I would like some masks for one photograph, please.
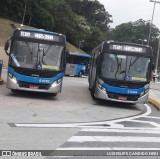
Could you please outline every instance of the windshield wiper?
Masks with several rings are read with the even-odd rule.
[[[47,55],[47,54],[51,48],[51,46],[50,44],[44,53],[44,47],[43,50],[43,57]]]
[[[44,58],[48,53],[51,48],[51,45],[49,45],[44,53],[44,46],[43,49],[43,53],[42,62],[46,65],[45,61],[44,63]]]
[[[119,59],[118,59],[116,54],[117,67],[117,69],[115,75],[115,79],[117,79],[117,75],[119,71],[121,71],[122,58],[120,62],[119,63]]]
[[[132,67],[135,63],[139,58],[140,57],[136,57],[135,61],[134,59],[132,63],[132,59],[131,57],[130,64],[128,70],[128,74],[130,71],[131,65]]]
[[[29,44],[26,40],[25,42],[30,54],[32,55],[33,53],[33,49],[32,47],[32,51]]]

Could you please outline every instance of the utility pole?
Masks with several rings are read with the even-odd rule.
[[[151,33],[153,20],[154,14],[156,3],[159,3],[160,5],[160,1],[154,0],[150,0],[150,2],[154,2],[154,4],[152,16],[152,20],[151,21],[149,34],[148,41],[148,46],[150,42]],[[159,55],[160,47],[160,37],[159,35],[159,40],[157,54],[155,68],[157,72],[158,69]]]
[[[25,0],[25,4],[23,16],[22,21],[21,27],[22,25],[23,27],[25,15],[26,12],[26,8],[27,0]]]

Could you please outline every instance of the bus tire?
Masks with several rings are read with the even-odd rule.
[[[80,71],[78,75],[78,77],[82,77],[83,73],[84,75],[83,71]]]
[[[12,94],[13,93],[16,93],[18,91],[14,89],[11,89]]]
[[[57,93],[53,93],[51,94],[53,97],[57,96]]]
[[[95,100],[97,100],[97,99],[94,94],[95,92],[96,91],[90,90],[91,97]]]

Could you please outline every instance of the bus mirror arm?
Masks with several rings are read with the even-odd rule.
[[[9,41],[7,39],[7,42],[5,44],[4,49],[7,55],[9,55],[8,51],[9,45]]]

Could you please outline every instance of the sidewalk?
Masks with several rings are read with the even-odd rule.
[[[149,100],[148,101],[159,109],[157,110],[160,110],[160,82],[154,82],[156,83],[151,82],[150,87],[149,96]]]

